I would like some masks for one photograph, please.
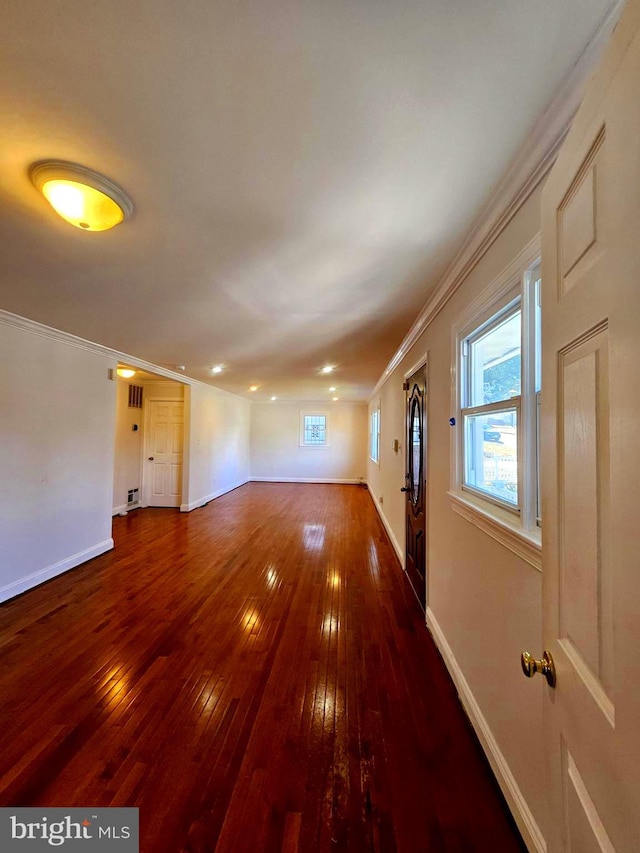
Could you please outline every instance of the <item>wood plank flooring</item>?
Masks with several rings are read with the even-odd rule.
[[[341,851],[503,853],[524,849],[424,624],[423,617],[388,542],[367,491],[356,486],[251,483],[187,515],[173,510],[139,510],[113,521],[116,549],[0,607],[0,805],[139,806],[142,853],[232,853]]]

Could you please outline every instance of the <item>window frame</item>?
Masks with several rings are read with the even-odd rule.
[[[325,410],[310,409],[300,411],[299,432],[299,447],[307,449],[324,449],[330,447],[330,425],[329,412]],[[305,417],[323,417],[325,420],[325,441],[321,444],[313,444],[305,442]]]
[[[378,403],[369,413],[369,457],[372,462],[379,466],[380,462],[380,441],[381,413],[380,404]],[[376,443],[375,448],[376,454],[373,453],[374,447],[373,443],[374,433],[374,419],[375,421],[375,429]]]
[[[536,331],[536,309],[537,290],[534,280],[539,279],[540,239],[538,234],[521,252],[467,307],[452,325],[451,383],[452,414],[456,421],[451,430],[451,478],[449,494],[453,510],[475,524],[535,567],[541,570],[541,532],[538,509],[539,496],[538,410],[540,393],[536,386],[539,373]],[[465,415],[493,410],[517,409],[518,485],[518,505],[513,506],[465,483]],[[488,332],[516,310],[521,311],[521,394],[505,401],[477,406],[464,406],[469,399],[471,378],[464,362],[464,347]]]

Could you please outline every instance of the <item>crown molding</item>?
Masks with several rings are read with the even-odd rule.
[[[288,405],[292,407],[324,407],[328,412],[334,408],[342,405],[361,406],[367,407],[367,400],[349,399],[341,399],[334,401],[329,398],[317,398],[313,399],[301,398],[289,398],[279,397],[273,401],[269,399],[253,399],[249,400],[252,406],[256,406],[260,405],[271,406],[279,405],[280,407]]]
[[[577,61],[563,81],[550,104],[535,123],[534,128],[496,188],[469,232],[463,244],[382,374],[370,395],[369,400],[375,396],[411,348],[461,285],[472,270],[550,171],[582,100],[586,84],[620,16],[625,0],[615,0]]]
[[[225,395],[248,402],[245,398],[215,386],[190,377],[136,357],[87,340],[10,312],[0,309],[0,324],[15,328],[102,356],[107,359],[125,362],[129,366],[155,374],[166,379],[172,380],[188,386],[201,386],[212,390],[219,394]]]
[[[109,358],[118,358],[120,354],[108,348],[54,328],[45,325],[13,313],[0,309],[0,324],[20,329],[24,331],[97,354]]]

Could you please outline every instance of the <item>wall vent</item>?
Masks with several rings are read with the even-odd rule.
[[[129,384],[129,402],[128,404],[130,408],[142,408],[143,387]]]
[[[138,503],[139,490],[136,488],[128,491],[128,499],[127,504],[129,505],[133,504]]]

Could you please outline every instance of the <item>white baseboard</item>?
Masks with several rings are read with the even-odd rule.
[[[372,490],[367,483],[367,487],[372,500],[394,549],[403,569],[405,568],[405,553],[401,548],[385,515],[381,507]]]
[[[444,635],[431,609],[427,606],[426,617],[427,625],[442,656],[458,691],[459,696],[482,746],[527,847],[533,853],[546,853],[546,843],[541,831],[530,810],[523,795],[499,746]]]
[[[126,504],[118,507],[114,507],[112,511],[112,518],[121,514],[125,515],[129,513],[142,507],[141,502],[136,502],[132,504]]]
[[[114,547],[114,540],[111,538],[36,572],[12,582],[0,589],[0,602],[6,601],[43,583],[109,550]]]
[[[328,484],[364,484],[364,479],[360,478],[352,479],[324,478],[300,478],[278,477],[250,477],[251,482],[293,483],[305,483]]]
[[[197,499],[187,504],[180,504],[180,512],[190,512],[229,492],[246,484],[250,480],[246,478],[230,486],[223,488],[212,493]]]

